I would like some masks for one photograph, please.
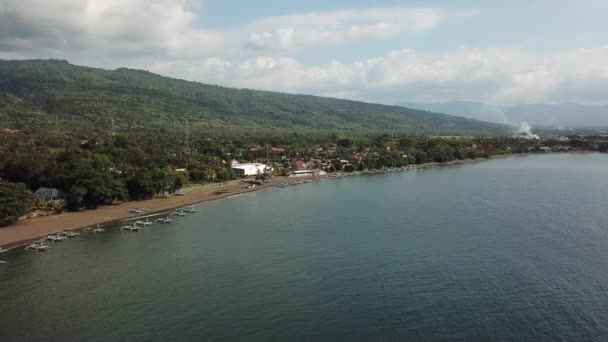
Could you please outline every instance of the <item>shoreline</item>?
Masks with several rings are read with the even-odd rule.
[[[268,183],[251,188],[241,181],[234,181],[222,186],[208,184],[185,189],[184,196],[174,196],[170,198],[156,198],[148,200],[128,202],[112,206],[104,206],[97,209],[78,212],[67,212],[60,214],[26,219],[4,228],[0,228],[0,248],[13,249],[44,238],[49,235],[55,234],[66,230],[73,231],[80,231],[87,227],[98,225],[107,225],[165,213],[181,208],[215,200],[225,199],[234,196],[269,189],[279,184],[307,179],[314,180],[333,178],[328,176],[306,177],[296,177],[276,176]],[[478,163],[494,159],[528,155],[526,154],[506,154],[493,156],[487,158],[456,160],[442,163],[434,162],[405,167],[404,171]],[[134,207],[144,207],[150,210],[140,214],[129,213],[129,209]]]
[[[201,186],[185,189],[184,196],[174,196],[170,198],[156,198],[147,200],[126,202],[118,205],[108,206],[102,206],[94,210],[88,210],[80,212],[66,212],[59,214],[26,219],[9,226],[0,229],[0,247],[8,249],[14,249],[32,242],[39,241],[47,236],[65,231],[80,231],[88,227],[99,225],[109,225],[170,212],[177,209],[210,201],[223,199],[233,196],[268,189],[288,180],[288,177],[275,177],[272,182],[251,188],[245,183],[241,181],[234,181],[222,186],[208,184]],[[149,208],[146,212],[137,214],[129,213],[130,208]]]

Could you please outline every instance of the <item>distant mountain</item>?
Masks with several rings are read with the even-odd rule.
[[[589,106],[569,103],[551,104],[523,104],[511,106],[504,106],[488,104],[477,102],[457,101],[440,103],[402,103],[401,105],[416,109],[440,112],[480,120],[509,124],[517,124],[524,121],[534,126],[567,127],[608,127],[608,106]]]
[[[150,125],[181,125],[186,122],[197,123],[199,128],[207,125],[210,129],[227,128],[273,127],[283,129],[315,128],[325,130],[406,131],[423,134],[452,135],[466,134],[473,135],[504,134],[510,129],[503,125],[413,109],[332,98],[223,87],[169,78],[145,71],[129,69],[106,70],[72,65],[65,61],[54,60],[0,61],[0,125],[32,125],[42,122],[66,121],[99,128],[110,127],[110,121],[119,129]]]

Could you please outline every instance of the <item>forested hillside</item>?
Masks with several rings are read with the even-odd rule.
[[[65,61],[53,60],[31,60],[27,61],[0,61],[0,125],[22,128],[56,121],[86,128],[92,124],[99,130],[111,130],[113,121],[116,130],[145,126],[183,125],[187,122],[201,129],[265,128],[288,129],[309,129],[372,132],[405,132],[434,135],[482,135],[503,134],[509,132],[506,126],[458,117],[398,107],[322,97],[230,88],[185,81],[164,77],[144,71],[127,69],[105,70],[72,65]]]

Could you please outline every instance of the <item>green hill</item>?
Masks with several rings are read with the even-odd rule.
[[[475,120],[395,106],[390,106],[339,99],[244,89],[236,89],[169,78],[144,71],[128,69],[106,70],[72,65],[65,61],[53,60],[0,61],[0,124],[22,127],[52,123],[58,120],[104,130],[110,128],[113,120],[117,130],[141,126],[168,125],[182,125],[186,122],[205,128],[216,129],[237,127],[269,127],[291,129],[317,129],[321,130],[403,132],[438,135],[482,135],[503,134],[509,131],[506,126]]]

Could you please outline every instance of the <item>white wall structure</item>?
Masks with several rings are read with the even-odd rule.
[[[327,174],[325,171],[317,169],[312,169],[314,170],[302,170],[294,171],[288,176],[291,177],[304,177],[323,176]]]
[[[273,169],[269,166],[265,164],[259,163],[248,163],[246,164],[239,164],[232,166],[232,170],[240,177],[250,176],[254,176],[258,174],[261,174],[265,172],[271,172]]]

